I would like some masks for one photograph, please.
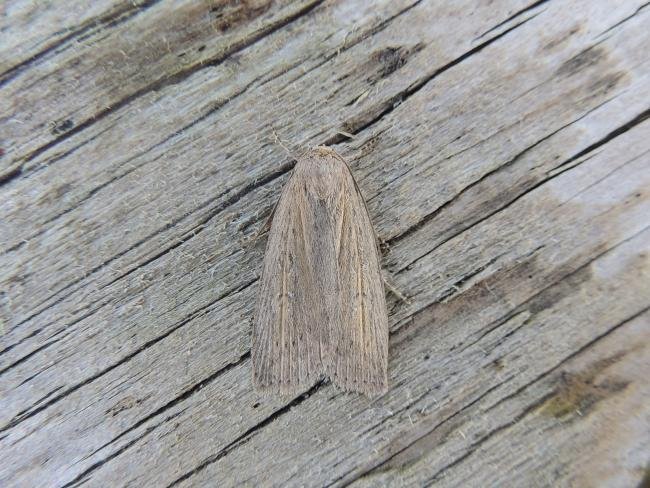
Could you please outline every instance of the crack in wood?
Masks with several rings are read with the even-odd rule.
[[[421,218],[414,224],[398,234],[390,238],[386,242],[390,246],[408,237],[421,229],[434,219],[443,211],[454,203],[460,197],[469,191],[492,178],[501,171],[512,166],[530,151],[551,138],[563,130],[583,119],[596,110],[610,101],[609,99],[590,109],[575,119],[552,131],[532,144],[522,150],[509,160],[484,174],[478,179],[469,184],[462,189],[451,198],[435,209]],[[432,249],[414,259],[407,264],[399,268],[395,273],[399,274],[441,246],[485,220],[485,217],[463,228],[459,231],[438,244]],[[488,215],[488,218],[506,208],[519,199],[535,189],[542,184],[548,182],[558,174],[553,174],[548,178],[542,179],[536,184],[531,183],[530,188],[526,189],[517,195],[514,195],[515,198]]]
[[[154,418],[187,399],[229,371],[242,364],[251,357],[249,349],[236,360],[231,362],[193,385],[154,411],[142,418],[113,438],[84,457],[84,460],[94,455],[106,447],[114,443],[121,438],[139,427],[150,420]]]
[[[53,307],[67,298],[74,292],[71,293],[61,298],[50,304],[43,309],[34,313],[11,328],[9,332],[13,331],[17,329],[31,320],[35,318],[42,313],[47,310]],[[101,306],[92,310],[88,313],[78,318],[66,325],[68,327],[77,323],[92,315],[104,306],[106,303],[105,301]],[[39,332],[46,330],[49,326],[53,325],[57,322],[53,321],[39,328]],[[22,342],[24,339],[18,342],[18,343]]]
[[[293,167],[295,162],[291,161],[282,165],[276,170],[246,185],[240,190],[213,208],[194,226],[184,233],[188,236],[182,239],[178,238],[173,243],[108,283],[101,286],[100,289],[111,285],[120,279],[149,264],[172,251],[202,232],[208,222],[228,208],[236,203],[250,193],[288,173]],[[139,247],[151,239],[170,229],[196,212],[208,206],[228,193],[231,189],[220,194],[206,201],[200,206],[186,213],[135,243],[128,248],[118,253],[90,270],[81,277],[72,281],[39,303],[40,306],[57,295],[86,279],[111,263]],[[28,322],[69,297],[78,290],[75,289],[40,310],[34,312],[13,327],[12,330]]]
[[[143,433],[126,444],[105,458],[93,464],[73,479],[65,484],[60,487],[62,488],[70,488],[79,486],[85,482],[92,473],[127,450],[160,426],[177,417],[185,411],[182,410],[166,418],[157,424],[147,428]]]
[[[0,433],[10,429],[50,407],[81,388],[91,383],[106,374],[129,361],[150,347],[161,341],[170,335],[195,319],[208,313],[211,306],[233,294],[240,292],[257,281],[257,277],[247,283],[222,294],[214,300],[191,313],[187,315],[185,319],[172,326],[164,333],[149,340],[116,362],[78,383],[67,389],[46,403],[37,407],[34,405],[20,412],[10,421],[0,429]]]
[[[440,75],[462,62],[471,56],[478,53],[487,47],[516,29],[534,18],[536,14],[513,26],[501,33],[487,40],[471,49],[449,62],[411,84],[408,88],[400,91],[391,97],[377,104],[365,113],[358,116],[343,123],[344,131],[356,135],[372,126],[394,110],[397,106],[404,102]],[[323,145],[334,145],[345,141],[349,138],[339,132],[325,141]]]
[[[145,155],[163,145],[172,139],[180,135],[190,128],[206,119],[237,98],[249,90],[261,77],[260,75],[232,94],[228,98],[222,99],[212,105],[206,112],[179,129],[175,130],[163,139],[144,150],[120,163],[119,166],[124,166],[133,161]],[[116,176],[92,189],[73,206],[68,208],[44,222],[40,225],[46,226],[61,217],[78,208],[95,194],[109,185],[134,172],[160,159],[165,154],[160,154],[153,159],[146,161],[138,166],[132,166],[126,171],[121,174]],[[109,126],[98,133],[67,151],[63,153],[45,161],[42,166],[50,166],[54,163],[70,155],[82,147],[95,140],[101,135],[113,128],[115,124]],[[14,250],[24,245],[24,240],[20,243],[15,245],[0,253],[0,255]],[[30,171],[26,171],[23,167],[19,176],[27,178],[38,169]],[[41,235],[45,230],[25,239],[27,241]]]
[[[635,12],[630,15],[625,17],[608,28],[597,36],[598,37],[602,36],[635,17],[637,15],[643,10],[649,6],[650,2],[647,2],[637,8]]]
[[[22,239],[21,241],[1,251],[0,252],[0,256],[16,251],[21,248],[31,240],[36,238],[44,234],[50,229],[48,226],[59,218],[77,208],[80,204],[88,198],[84,198],[76,205],[67,209],[52,217],[44,221],[41,225],[43,229],[32,235]],[[86,140],[64,153],[46,161],[43,165],[50,165],[64,158],[73,153],[80,148],[91,142],[112,128],[113,124],[98,133],[89,139]],[[20,176],[28,177],[39,169],[36,169],[31,172],[25,172],[25,168],[21,168],[21,172]],[[92,190],[89,195],[90,196],[95,193]],[[112,179],[109,183],[117,179],[117,177]],[[2,186],[2,181],[0,178],[0,186]],[[130,161],[126,161],[125,164]],[[101,184],[99,189],[101,189]]]
[[[44,372],[51,368],[55,366],[59,363],[59,359],[58,361],[53,362],[49,365],[41,369],[40,369],[35,373],[26,378],[13,388],[11,389],[16,389],[29,382]],[[43,400],[36,400],[35,404]],[[70,356],[66,356],[64,359]],[[48,395],[45,396],[49,396],[49,393]]]
[[[350,479],[344,481],[344,478],[353,472],[355,468],[334,480],[326,486],[330,487],[342,481],[341,487],[345,487],[362,478],[366,477],[372,473],[377,471],[385,464],[414,445],[420,440],[436,431],[436,430],[475,405],[488,395],[504,384],[508,382],[509,378],[490,387],[470,402],[446,417],[433,427],[417,437],[406,445],[371,467],[363,470]]]
[[[484,32],[472,40],[476,41],[480,39],[493,32],[504,25],[518,17],[548,2],[550,0],[539,0],[514,13],[507,18]]]
[[[489,412],[505,402],[519,395],[529,387],[558,369],[567,362],[583,353],[612,332],[641,316],[650,310],[650,306],[647,306],[618,323],[603,333],[595,337],[575,351],[572,352],[553,367],[549,369],[537,376],[531,381],[525,384],[512,393],[500,399],[492,405],[489,406],[486,411]]]
[[[645,156],[650,152],[650,148],[642,153],[630,159],[615,167],[604,175],[592,183],[585,187],[562,202],[559,206],[563,206],[596,186],[604,181],[623,168],[632,163]],[[563,172],[571,168],[564,167],[560,168],[560,172]],[[585,160],[591,159],[588,156]]]
[[[502,253],[492,258],[486,263],[463,275],[447,289],[442,292],[437,301],[440,303],[444,303],[459,293],[463,293],[461,287],[470,280],[478,275],[493,264],[505,254]]]
[[[648,108],[627,122],[613,130],[598,140],[572,156],[559,165],[555,167],[550,171],[554,172],[554,177],[562,173],[562,168],[568,167],[568,169],[572,169],[571,163],[588,154],[638,125],[642,123],[650,117],[650,108]]]
[[[22,363],[27,360],[34,355],[43,350],[58,342],[59,342],[60,338],[46,343],[31,351],[0,370],[0,376],[9,371],[16,366]]]
[[[111,285],[117,281],[127,276],[138,269],[148,265],[201,233],[212,219],[253,191],[281,177],[291,171],[295,164],[294,160],[284,164],[277,170],[245,186],[239,191],[211,210],[192,228],[187,231],[185,238],[178,238],[174,244],[163,249],[151,257],[106,284],[99,288],[105,288]],[[178,220],[170,224],[160,231],[139,242],[136,247],[142,244],[159,233],[172,227],[178,223]],[[183,215],[183,219],[187,218],[191,214]],[[133,247],[128,250],[125,253],[135,248]]]
[[[395,14],[387,18],[375,26],[372,27],[355,38],[353,42],[349,43],[345,42],[342,47],[337,48],[333,53],[327,55],[318,63],[306,70],[302,72],[297,76],[286,82],[286,85],[291,85],[311,72],[321,67],[344,52],[354,47],[363,41],[384,30],[395,20],[411,10],[424,0],[417,0]],[[285,74],[301,64],[300,62],[290,68],[264,81],[260,86],[264,85],[276,78]],[[326,141],[323,145],[328,145]]]
[[[210,59],[201,61],[175,73],[166,75],[137,90],[129,95],[111,104],[111,106],[81,122],[67,132],[30,152],[22,158],[23,162],[29,162],[41,154],[69,138],[128,105],[137,99],[153,91],[159,91],[168,86],[174,85],[205,69],[219,65],[232,56],[261,40],[309,13],[325,1],[323,0],[316,0],[306,4],[301,8],[289,15],[263,26],[256,31],[238,41],[233,43]]]
[[[644,314],[650,310],[650,305],[621,321],[564,358],[554,366],[516,390],[515,392],[500,399],[486,410],[489,411],[506,401],[519,395],[529,387],[546,377],[577,356],[592,347],[599,341],[621,327]],[[438,479],[443,472],[459,464],[472,454],[485,442],[498,433],[512,426],[536,409],[555,394],[555,391],[551,391],[527,406],[522,412],[511,421],[494,429],[477,441],[469,446],[467,452],[435,473],[426,483],[430,483]],[[472,402],[446,418],[434,427],[401,449],[371,468],[358,474],[354,477],[343,482],[342,486],[347,486],[361,479],[381,470],[382,466],[415,444],[421,439],[429,435],[445,423],[467,410],[485,397],[491,392],[510,380],[506,380],[492,387]],[[351,471],[331,482],[328,486],[331,486],[344,479]]]
[[[649,225],[630,236],[617,242],[591,257],[584,263],[555,280],[534,294],[519,305],[509,311],[501,317],[491,322],[484,331],[478,338],[461,349],[459,353],[477,343],[490,333],[508,322],[518,315],[525,312],[531,308],[536,301],[543,301],[542,297],[560,284],[578,274],[584,272],[588,267],[601,258],[650,229]],[[433,302],[425,305],[409,314],[400,321],[403,325],[395,329],[390,332],[391,337],[398,334],[402,334],[409,329],[410,321],[439,303],[438,298]],[[452,350],[459,346],[453,346]]]
[[[41,332],[42,332],[43,328],[37,328],[29,334],[18,341],[14,343],[9,345],[0,351],[0,356],[8,352],[27,340],[37,335]]]
[[[167,486],[167,488],[173,487],[190,478],[225,456],[235,449],[249,442],[258,431],[270,424],[289,411],[293,408],[301,404],[319,390],[324,385],[329,383],[324,379],[318,382],[308,390],[295,398],[289,403],[277,410],[260,422],[250,428],[227,445],[217,453],[207,458],[194,468],[180,476]]]
[[[450,236],[425,253],[415,259],[405,266],[401,267],[395,274],[400,274],[418,261],[429,255],[443,245],[457,237],[463,233],[475,227],[500,212],[508,208],[524,197],[538,188],[552,180],[564,172],[561,171],[552,173],[549,171],[546,177],[533,184],[531,183],[529,187],[520,193],[514,196],[501,206]],[[577,159],[581,156],[576,155],[567,160],[559,166],[564,166]],[[504,165],[485,175],[482,179],[486,178],[491,174],[495,174]],[[585,159],[567,169],[572,169],[589,160]],[[582,155],[586,154],[585,150],[578,153]],[[590,149],[592,150],[603,144],[600,144]],[[403,233],[396,236],[401,239]],[[623,131],[616,134],[619,135],[626,131]],[[630,126],[627,130],[631,129],[634,126]],[[388,240],[389,246],[392,240]],[[481,182],[479,180],[475,183]]]
[[[76,38],[94,29],[100,29],[104,26],[109,27],[113,27],[127,21],[160,1],[161,0],[148,0],[140,3],[132,2],[128,2],[121,8],[98,17],[90,18],[73,31],[26,59],[6,70],[0,74],[0,88],[10,82],[23,71],[52,52],[65,45]]]
[[[554,390],[530,403],[520,414],[519,414],[510,421],[492,430],[475,442],[470,445],[466,453],[442,468],[431,477],[426,480],[425,486],[431,486],[432,483],[439,479],[442,474],[449,469],[459,464],[476,452],[479,447],[483,444],[499,433],[508,429],[516,424],[556,394]],[[650,310],[649,305],[618,323],[593,339],[576,351],[571,353],[550,369],[538,376],[532,381],[519,388],[516,392],[501,399],[489,408],[488,411],[503,403],[503,402],[516,396],[527,388],[555,371],[572,359],[590,348],[595,344],[612,333]]]
[[[8,184],[14,180],[20,178],[22,174],[23,169],[21,164],[17,164],[12,168],[11,168],[0,175],[0,187],[4,185]]]

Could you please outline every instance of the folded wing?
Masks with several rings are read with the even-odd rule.
[[[266,252],[254,327],[252,353],[254,383],[259,390],[283,393],[297,392],[309,386],[325,374],[343,389],[372,395],[385,391],[387,382],[388,325],[383,285],[375,236],[363,199],[346,164],[332,157],[327,166],[319,165],[315,175],[311,175],[309,164],[300,166],[285,187],[276,208]],[[313,189],[319,184],[320,188],[332,186],[332,191],[326,195]]]

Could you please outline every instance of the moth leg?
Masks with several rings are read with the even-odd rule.
[[[409,298],[407,297],[396,287],[385,277],[382,272],[382,278],[385,286],[388,291],[401,301],[406,304],[410,304],[411,302]]]
[[[380,237],[375,233],[376,245],[380,256],[384,256],[388,254],[390,251],[390,246],[388,242]]]

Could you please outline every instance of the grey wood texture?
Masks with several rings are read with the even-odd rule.
[[[650,5],[641,0],[363,1],[7,1],[0,6],[0,486],[27,486],[646,486],[650,481]],[[389,391],[377,399],[341,392],[325,380],[294,397],[257,395],[251,385],[250,332],[266,239],[255,240],[295,162],[276,139],[296,153],[315,145],[330,145],[349,162],[382,243],[384,275],[409,301],[387,294],[390,328]]]

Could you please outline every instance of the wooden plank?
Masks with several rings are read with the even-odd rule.
[[[6,62],[12,74],[1,87],[3,164],[1,246],[0,436],[2,485],[216,485],[363,486],[525,484],[591,486],[596,480],[627,487],[643,478],[649,450],[648,389],[640,372],[648,369],[650,176],[648,40],[649,9],[640,2],[480,2],[386,2],[370,5],[365,2],[248,2],[107,4],[87,13],[88,18],[104,18],[122,7],[128,14],[86,30],[62,12],[59,27],[42,27],[57,12],[43,8],[15,23],[17,31],[34,28],[34,41]],[[411,300],[406,304],[389,295],[391,330],[390,392],[376,401],[339,393],[325,381],[295,398],[258,397],[250,383],[249,334],[263,244],[250,245],[294,163],[274,140],[275,133],[295,152],[311,144],[330,143],[350,161],[383,243],[385,273]],[[39,54],[49,42],[76,45]],[[74,125],[56,129],[59,114]]]
[[[91,3],[82,1],[68,1],[64,9],[54,3],[17,0],[8,0],[1,5],[0,30],[0,84],[8,83],[10,79],[31,66],[61,51],[72,47],[73,41],[116,22],[122,22],[141,11],[153,2],[117,2],[113,0],[97,1]]]

